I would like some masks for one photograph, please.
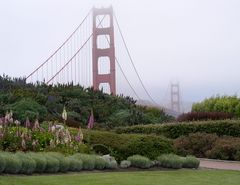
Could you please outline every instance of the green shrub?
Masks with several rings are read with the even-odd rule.
[[[183,158],[183,168],[196,168],[196,170],[199,166],[200,162],[196,157],[192,156],[185,156],[187,157]]]
[[[110,164],[108,168],[111,169],[117,169],[118,168],[118,164],[116,160],[112,161],[110,161]]]
[[[99,156],[95,156],[95,169],[100,170],[101,170],[105,168],[106,168],[107,164],[107,163],[103,158]]]
[[[0,174],[4,171],[6,164],[6,160],[4,155],[1,151],[0,154]]]
[[[30,98],[24,97],[26,98],[22,98],[18,101],[12,104],[6,106],[6,109],[9,110],[13,110],[15,117],[16,117],[20,120],[24,122],[27,117],[31,120],[35,120],[38,116],[40,120],[41,120],[45,119],[47,112],[47,110],[45,106],[41,105],[37,102],[34,100]]]
[[[78,154],[74,154],[73,157],[79,160],[79,159],[82,160],[83,164],[83,169],[86,170],[93,170],[95,167],[95,156],[93,155],[86,154],[82,154],[76,153]]]
[[[114,156],[117,161],[120,161],[125,159],[130,156],[138,154],[141,155],[145,156],[151,159],[155,159],[158,156],[164,153],[169,153],[173,152],[173,148],[172,143],[173,142],[168,139],[161,137],[149,135],[144,135],[122,134],[118,134],[111,132],[95,131],[83,130],[83,133],[85,137],[84,141],[92,145],[95,144],[101,144],[112,149],[111,152],[111,156]]]
[[[30,156],[25,153],[21,152],[17,152],[15,155],[22,161],[22,166],[20,171],[19,172],[19,173],[24,174],[30,175],[31,174],[35,171],[36,165],[35,159],[34,161]]]
[[[217,140],[212,148],[206,152],[206,156],[209,158],[227,160],[236,160],[240,161],[240,138],[226,137],[222,137],[224,138],[220,138]]]
[[[222,112],[234,114],[234,116],[239,117],[240,115],[240,111],[239,107],[240,103],[240,98],[236,96],[215,96],[217,97],[213,97],[206,99],[203,101],[199,103],[196,103],[192,105],[192,111],[199,112]]]
[[[20,158],[19,160],[19,157],[14,154],[10,153],[6,153],[8,152],[4,153],[4,157],[6,161],[6,164],[4,172],[7,173],[13,174],[17,174],[19,171],[20,173],[20,171],[22,167],[22,162]]]
[[[131,162],[131,164],[133,167],[142,168],[150,168],[151,166],[151,161],[146,157],[144,157],[140,155],[134,155],[132,156],[127,158],[127,160]]]
[[[45,155],[47,163],[45,170],[45,172],[50,173],[55,173],[59,171],[60,167],[59,160],[54,158],[53,156],[47,154],[47,153],[43,154]]]
[[[63,154],[55,152],[49,152],[46,154],[52,157],[53,157],[59,161],[59,171],[62,172],[67,172],[69,167],[69,163],[70,163],[67,157],[66,158]]]
[[[109,155],[105,155],[101,157],[105,160],[106,164],[106,168],[109,169],[116,169],[118,166],[118,164],[114,157],[113,157]]]
[[[95,144],[91,146],[93,147],[91,148],[95,151],[94,152],[100,155],[104,155],[112,153],[111,152],[109,148],[109,147],[106,146],[102,144]]]
[[[74,158],[75,157],[70,156],[69,158],[68,156],[69,164],[69,169],[67,170],[72,171],[81,171],[83,167],[83,163],[82,160]]]
[[[183,162],[184,160],[180,157],[174,154],[164,154],[158,157],[157,158],[158,162],[159,160],[159,164],[161,167],[168,168],[178,169],[182,168],[183,164]]]
[[[131,162],[127,160],[123,160],[122,162],[121,160],[120,167],[124,169],[131,167],[129,166],[131,166]]]
[[[193,134],[189,134],[189,136],[182,136],[178,138],[174,141],[174,147],[177,153],[177,154],[185,156],[188,155],[194,155],[198,157],[205,157],[205,153],[213,147],[218,137],[216,134],[196,133],[191,133]]]
[[[186,136],[192,133],[202,132],[205,133],[214,133],[218,135],[218,136],[222,136],[226,135],[236,137],[240,137],[240,120],[224,120],[220,121],[204,121],[175,123],[171,124],[153,125],[139,125],[128,127],[120,127],[116,129],[116,132],[120,134],[124,133],[141,134],[151,134],[162,135],[168,138],[172,138],[173,139],[177,138],[181,136]]]
[[[42,173],[44,172],[47,165],[47,161],[45,156],[41,153],[35,153],[31,152],[27,154],[35,161],[36,164],[35,171],[33,172]]]

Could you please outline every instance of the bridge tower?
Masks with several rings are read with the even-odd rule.
[[[171,83],[171,109],[179,113],[180,113],[180,90],[179,83],[174,83],[176,84]]]
[[[101,85],[105,85],[104,84],[109,86],[110,93],[114,95],[116,94],[116,84],[115,63],[115,56],[114,35],[113,14],[113,9],[112,7],[106,8],[95,8],[94,6],[93,11],[93,35],[92,40],[93,38],[92,55],[92,62],[93,70],[92,68],[93,76],[93,87],[95,90],[99,90]],[[100,66],[99,68],[101,62],[105,62],[109,69],[110,70],[106,73],[101,73],[100,70]],[[101,43],[101,38],[106,40],[107,38],[107,47],[100,47]],[[103,21],[105,18],[106,20],[107,21],[105,26],[103,26],[101,22],[101,17]]]

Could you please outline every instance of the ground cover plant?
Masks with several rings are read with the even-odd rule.
[[[94,185],[104,185],[108,184],[123,185],[129,184],[134,185],[162,185],[160,184],[169,185],[207,185],[239,185],[240,179],[239,172],[235,171],[211,170],[176,170],[174,171],[155,171],[133,172],[116,172],[94,173],[90,173],[53,175],[23,176],[0,176],[0,185],[4,185],[8,184],[15,185],[43,185],[41,184],[56,185],[62,184],[67,185],[76,185],[74,184],[83,185],[89,184]]]

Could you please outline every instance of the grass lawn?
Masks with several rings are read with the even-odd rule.
[[[234,171],[212,170],[178,170],[176,171],[155,171],[133,172],[116,172],[94,173],[77,173],[58,175],[50,175],[28,176],[20,176],[8,175],[0,176],[0,185],[240,185],[240,172]]]

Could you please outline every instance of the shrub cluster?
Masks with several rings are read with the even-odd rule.
[[[236,117],[240,117],[240,98],[236,96],[215,96],[217,97],[213,97],[206,99],[203,101],[202,102],[193,104],[192,109],[192,111],[199,112],[224,112],[233,114]]]
[[[123,161],[120,163],[120,167],[124,169],[126,168],[133,167],[145,169],[153,167],[172,168],[172,169],[189,168],[193,168],[197,169],[199,166],[200,162],[197,158],[193,156],[181,157],[177,155],[173,154],[163,154],[159,156],[158,156],[155,161],[152,161],[146,157],[144,157],[140,155],[135,155],[128,157],[128,159]]]
[[[149,168],[150,168],[152,164],[151,160],[146,157],[139,155],[134,155],[129,157],[128,156],[127,161],[130,161],[131,162],[131,166],[139,168],[144,168],[142,169]]]
[[[200,163],[200,161],[196,158],[192,156],[182,157],[178,156],[174,154],[163,154],[157,158],[158,163],[159,161],[158,165],[165,168],[171,168],[175,169],[186,168],[198,168]]]
[[[174,139],[179,137],[188,135],[191,133],[201,132],[210,133],[215,133],[219,136],[227,135],[230,136],[236,137],[240,137],[240,120],[220,120],[218,121],[203,121],[180,123],[167,124],[157,125],[139,125],[128,127],[120,127],[115,130],[118,134],[125,133],[132,133],[151,134],[162,135],[168,138],[172,138]]]
[[[122,162],[121,160],[120,167],[121,168],[125,169],[130,167],[131,166],[131,162],[127,160],[123,160]]]
[[[118,160],[116,161],[121,161],[132,155],[142,155],[147,157],[153,160],[154,159],[158,156],[164,153],[169,153],[173,152],[173,148],[172,141],[163,137],[147,135],[121,134],[117,134],[113,132],[94,131],[90,130],[83,130],[84,136],[84,142],[85,142],[91,145],[100,144],[105,146],[109,148],[111,156],[113,156]],[[70,131],[74,131],[73,129]]]
[[[0,152],[0,173],[17,174],[25,174],[30,175],[33,173],[55,173],[60,172],[65,173],[69,171],[91,170],[95,169],[99,170],[108,169],[112,169],[117,168],[118,164],[114,158],[110,156],[100,157],[102,156],[83,154],[77,154],[70,156],[65,156],[59,153],[54,152],[40,153],[26,153],[20,152],[14,153],[4,152]]]
[[[190,113],[185,113],[180,115],[179,117],[178,115],[177,121],[180,122],[194,121],[211,120],[222,120],[231,119],[233,118],[233,114],[229,113],[221,112],[188,112]]]
[[[177,138],[174,142],[174,147],[177,153],[177,154],[184,155],[194,155],[198,157],[204,157],[216,159],[229,160],[240,160],[240,138],[232,137],[229,136],[219,137],[215,134],[197,133],[192,133],[194,134],[189,134],[189,136],[184,136]]]

